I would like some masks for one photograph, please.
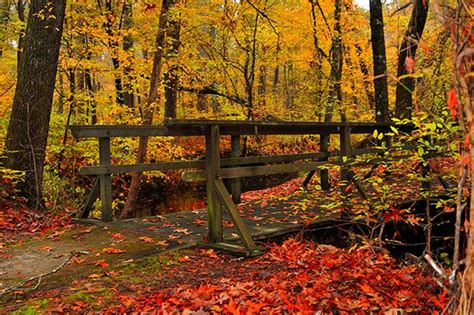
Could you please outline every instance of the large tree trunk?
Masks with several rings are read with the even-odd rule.
[[[154,54],[153,66],[151,75],[149,93],[147,102],[147,106],[144,110],[143,119],[143,124],[147,125],[151,124],[153,120],[154,108],[158,102],[158,86],[161,80],[161,73],[163,54],[163,49],[165,38],[165,31],[167,23],[168,14],[171,8],[174,4],[176,0],[162,0],[162,5],[160,14],[159,23],[155,44],[156,50]],[[121,213],[120,218],[124,219],[128,217],[133,213],[136,202],[142,176],[142,173],[137,172],[132,174],[132,178],[125,206]],[[137,164],[142,163],[146,158],[148,137],[140,137],[136,160]]]
[[[127,59],[127,63],[124,67],[124,72],[125,82],[123,88],[123,93],[124,103],[130,108],[134,108],[134,96],[133,89],[134,87],[133,82],[135,81],[135,77],[131,74],[132,70],[132,65],[133,59],[130,55]],[[131,1],[126,1],[123,5],[123,29],[127,31],[132,27],[132,18],[133,6]],[[123,51],[129,52],[134,44],[133,38],[130,34],[126,34],[123,39]]]
[[[177,109],[178,87],[179,83],[177,57],[179,51],[180,41],[180,20],[176,17],[174,17],[168,22],[167,31],[168,42],[170,42],[166,57],[169,62],[169,68],[164,77],[165,87],[165,111],[164,113],[165,119],[176,119],[177,115]]]
[[[18,39],[17,52],[17,73],[21,72],[20,71],[20,61],[22,54],[24,38],[24,29],[25,28],[21,27],[20,32]],[[24,23],[26,22],[25,17],[25,12],[26,0],[18,0],[17,3],[17,7],[18,17],[21,22]]]
[[[40,207],[42,203],[42,177],[48,134],[59,52],[65,12],[65,0],[31,0],[22,56],[20,60],[18,78],[6,140],[5,150],[6,158],[6,167],[25,172],[25,180],[20,189],[32,206]],[[41,10],[46,17],[41,18],[37,15]]]
[[[7,40],[6,35],[7,35],[5,30],[7,29],[8,24],[10,20],[10,16],[11,0],[0,0],[0,29],[3,29],[0,33],[0,58],[3,57],[3,52],[5,48]]]
[[[389,113],[388,92],[386,56],[384,33],[384,27],[382,5],[381,0],[370,0],[370,15],[371,37],[373,57],[374,78],[375,100],[375,117],[377,122],[387,122],[390,120]]]
[[[414,62],[418,44],[422,36],[427,17],[429,5],[429,0],[415,0],[413,4],[413,9],[409,24],[404,36],[403,41],[399,49],[398,62],[398,68],[397,75],[399,79],[397,83],[396,92],[396,116],[399,118],[411,118],[413,106],[412,101],[412,95],[415,83],[408,70],[412,71],[407,65],[407,61],[410,63]]]
[[[331,53],[330,91],[324,121],[327,122],[331,122],[332,120],[334,108],[341,107],[342,101],[341,80],[342,76],[343,54],[343,49],[341,25],[341,20],[342,0],[335,0],[335,11],[334,16],[335,20],[333,34]],[[341,110],[341,120],[346,120],[343,113]]]
[[[105,6],[107,10],[106,15],[106,21],[105,26],[107,35],[109,36],[108,43],[111,49],[112,63],[114,70],[118,73],[116,73],[114,81],[116,90],[116,100],[117,104],[123,105],[125,104],[124,97],[122,77],[118,72],[120,68],[120,62],[118,54],[119,43],[115,38],[115,33],[113,28],[114,20],[114,14],[112,6],[112,0],[105,0]]]

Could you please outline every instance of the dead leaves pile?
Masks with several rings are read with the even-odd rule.
[[[442,311],[448,302],[448,297],[429,276],[424,274],[415,266],[398,266],[394,260],[385,254],[376,253],[368,249],[346,250],[327,245],[320,245],[310,242],[290,239],[281,245],[272,245],[269,252],[265,255],[257,258],[228,263],[233,258],[210,256],[208,251],[202,251],[195,257],[186,257],[185,264],[179,264],[166,271],[167,274],[178,274],[187,270],[199,270],[199,277],[185,281],[178,281],[175,286],[155,291],[147,289],[145,294],[124,294],[119,296],[120,305],[111,307],[109,311],[121,312],[163,310],[170,311],[197,311],[238,314],[264,312],[264,313],[311,312],[323,311],[325,313],[381,312],[398,310],[431,314]],[[203,276],[203,272],[213,274],[211,268],[220,268],[224,271],[218,276]],[[206,259],[211,262],[207,264],[203,263]],[[227,270],[235,267],[239,270]]]

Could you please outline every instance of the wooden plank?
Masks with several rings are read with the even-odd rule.
[[[231,180],[231,190],[232,198],[233,202],[237,204],[241,202],[241,180],[240,178],[236,178]],[[240,136],[236,135],[235,136],[231,136],[231,156],[236,158],[240,157]]]
[[[81,218],[87,218],[89,215],[94,205],[100,194],[100,180],[98,176],[97,176],[95,180],[91,191],[88,196],[87,200],[81,211],[80,215],[78,216]]]
[[[143,164],[111,165],[86,166],[79,169],[79,175],[85,175],[116,174],[121,173],[137,172],[152,171],[190,168],[205,169],[205,160],[200,160],[196,161],[189,161],[163,162]],[[327,154],[319,153],[308,153],[268,156],[246,157],[234,157],[221,159],[221,166],[243,165],[280,162],[288,162],[306,159],[320,159],[326,156],[334,156],[338,155],[338,152],[331,152]]]
[[[218,126],[209,126],[206,136],[206,169],[205,174],[207,178],[207,208],[209,232],[209,241],[212,243],[217,243],[222,242],[223,238],[222,208],[215,187],[215,182],[220,174],[220,160],[219,141],[220,135]]]
[[[228,211],[230,215],[240,237],[246,248],[250,251],[258,250],[257,246],[253,240],[251,235],[248,229],[231,199],[229,194],[222,180],[217,178],[214,182],[216,191],[221,201]]]
[[[204,160],[200,161],[188,161],[166,162],[143,164],[116,165],[97,166],[93,166],[83,167],[79,169],[79,175],[89,175],[112,174],[120,173],[139,172],[152,171],[165,170],[176,169],[197,168],[204,169],[206,164]]]
[[[102,221],[107,222],[112,221],[112,199],[111,178],[111,174],[101,174],[100,177],[100,190],[102,209]],[[99,138],[99,161],[100,165],[110,165],[111,160],[110,143],[110,138]]]
[[[339,162],[325,161],[313,162],[289,164],[282,164],[258,166],[237,167],[221,169],[221,178],[226,179],[267,175],[278,174],[302,172],[308,172],[312,170],[315,170],[324,165],[339,164]],[[190,172],[183,172],[181,177],[184,182],[191,182],[202,181],[206,179],[206,172],[202,171],[192,171]]]
[[[321,189],[326,191],[330,189],[329,176],[329,170],[327,169],[321,169],[320,172],[320,179]],[[328,153],[329,147],[330,136],[327,134],[321,134],[320,137],[320,149],[322,153]],[[327,160],[327,158],[323,158],[320,160]]]
[[[209,126],[214,125],[219,126],[221,135],[266,135],[271,134],[275,135],[292,134],[338,134],[341,128],[350,128],[353,134],[362,133],[371,133],[375,130],[382,132],[386,132],[390,131],[390,124],[368,123],[328,123],[306,122],[266,122],[244,121],[219,121],[185,120],[183,121],[175,120],[163,125],[106,125],[84,126],[70,126],[73,135],[78,138],[123,137],[154,136],[196,136],[203,135]],[[414,129],[411,125],[396,126],[398,130],[402,132],[408,132]]]
[[[340,177],[342,181],[346,181],[349,180],[348,173],[348,169],[344,165],[348,159],[349,159],[351,150],[350,135],[350,129],[346,127],[342,127],[340,131],[340,162],[341,164]]]

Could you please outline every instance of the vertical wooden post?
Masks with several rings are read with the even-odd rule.
[[[350,135],[350,131],[348,127],[344,126],[342,126],[340,132],[340,153],[341,163],[344,163],[346,159],[350,157],[351,149]],[[340,174],[341,176],[341,180],[344,181],[348,181],[349,179],[348,172],[348,168],[344,166],[341,166]]]
[[[219,140],[220,136],[219,127],[215,125],[211,125],[207,130],[206,135],[206,162],[207,184],[207,208],[209,232],[209,241],[212,243],[217,243],[222,242],[223,238],[222,207],[215,189],[215,182],[220,174],[220,161]]]
[[[329,170],[327,169],[321,169],[320,172],[320,181],[322,190],[328,190],[330,189],[329,178]],[[320,134],[320,152],[328,154],[329,150],[329,139],[330,135],[328,134]],[[329,157],[326,157],[321,160],[327,161]]]
[[[102,221],[107,222],[112,221],[112,199],[111,178],[111,174],[101,174],[100,177],[100,193],[102,209]],[[99,163],[101,166],[106,165],[111,165],[110,138],[99,138]]]
[[[241,178],[231,179],[231,189],[232,199],[235,204],[237,204],[241,202]],[[238,135],[232,135],[231,138],[231,157],[240,157],[240,136]],[[238,166],[237,164],[233,167]]]

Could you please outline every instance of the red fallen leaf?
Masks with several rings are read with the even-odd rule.
[[[405,67],[407,71],[409,74],[413,73],[414,67],[414,60],[411,56],[407,56],[405,60]]]
[[[127,252],[126,250],[119,249],[111,247],[107,248],[104,248],[102,251],[102,252],[110,254],[119,254]]]
[[[196,218],[196,219],[193,220],[193,223],[197,225],[202,225],[206,223],[206,221],[201,219]]]
[[[52,247],[48,246],[43,246],[39,248],[40,251],[51,252],[54,250]]]
[[[108,265],[106,261],[102,259],[103,260],[99,260],[94,263],[95,266],[101,266],[102,268],[106,268]]]
[[[468,134],[466,134],[465,137],[464,145],[465,149],[469,149],[470,143],[470,135]]]
[[[387,167],[381,164],[379,164],[377,168],[377,172],[379,175],[384,173],[387,169]]]
[[[120,233],[116,233],[112,235],[112,238],[117,239],[122,239],[125,237]]]
[[[215,259],[219,259],[219,257],[218,257],[213,249],[210,249],[206,251],[206,255],[211,258]]]
[[[181,257],[178,259],[178,261],[183,262],[187,262],[191,260],[189,256],[186,255]]]
[[[150,231],[154,231],[158,229],[158,227],[156,226],[150,226],[146,228],[146,229]]]
[[[376,293],[374,289],[370,286],[367,284],[360,285],[359,283],[359,287],[363,290],[362,291],[367,294],[372,295]]]
[[[223,223],[224,227],[229,228],[230,228],[234,227],[234,223],[232,221],[228,220],[224,220]]]
[[[93,230],[91,229],[84,229],[80,231],[78,232],[80,233],[89,233]]]
[[[155,241],[155,240],[151,238],[146,236],[141,236],[143,237],[139,237],[139,241],[140,240],[146,243],[154,243]]]

